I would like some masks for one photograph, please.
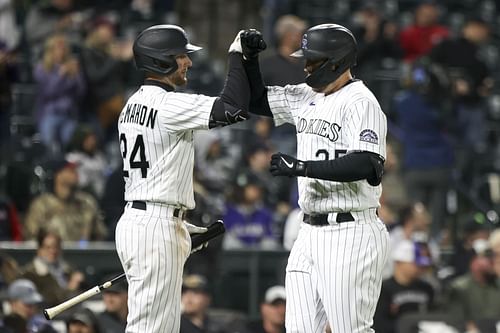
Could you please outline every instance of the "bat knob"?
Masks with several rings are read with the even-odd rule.
[[[44,317],[48,320],[51,320],[50,316],[47,311],[48,310],[43,310]]]

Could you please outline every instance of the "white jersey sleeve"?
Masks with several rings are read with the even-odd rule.
[[[285,87],[275,86],[267,86],[267,98],[273,117],[276,126],[279,126],[285,123],[290,123],[294,124],[298,112],[307,100],[312,98],[314,94],[311,88],[304,84],[297,85],[286,85]]]
[[[348,112],[350,118],[346,125],[345,130],[348,134],[348,152],[359,151],[367,151],[379,154],[381,156],[385,159],[386,155],[386,146],[387,122],[385,115],[377,102],[369,99],[363,99],[350,106]]]
[[[158,114],[160,124],[169,132],[177,132],[187,130],[208,129],[210,114],[216,97],[210,97],[202,95],[173,92],[171,92],[164,95],[164,101],[160,102],[160,111]]]

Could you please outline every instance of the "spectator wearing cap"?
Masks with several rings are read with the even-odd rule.
[[[226,209],[223,218],[226,229],[223,242],[223,247],[227,249],[236,248],[254,248],[263,249],[276,248],[278,245],[277,237],[273,229],[273,215],[271,209],[263,203],[263,198],[264,184],[260,183],[254,176],[243,174],[238,177],[237,182],[233,189],[233,192],[226,205]]]
[[[105,308],[104,312],[98,314],[98,320],[103,331],[103,333],[121,333],[125,332],[126,325],[127,321],[128,309],[127,303],[128,299],[128,284],[126,281],[122,281],[111,286],[111,287],[104,289],[102,295]],[[106,281],[110,280],[117,275],[114,275],[109,277]]]
[[[466,323],[467,332],[479,332],[478,323],[485,320],[500,318],[500,281],[494,271],[493,260],[490,246],[488,240],[478,239],[473,242],[472,247],[474,255],[470,261],[468,273],[455,279],[451,284],[447,294],[447,304],[450,315],[455,318],[463,318]]]
[[[376,332],[392,333],[395,332],[395,324],[402,315],[410,313],[419,313],[424,314],[429,312],[433,306],[434,296],[434,291],[431,285],[420,278],[425,271],[432,263],[429,250],[425,243],[418,243],[408,240],[402,240],[393,252],[392,257],[395,263],[394,272],[392,277],[383,281],[379,300],[376,308],[373,327]]]
[[[260,307],[261,319],[257,321],[251,322],[247,325],[247,333],[285,333],[285,319],[286,297],[285,287],[280,285],[270,287],[266,292],[264,299]]]
[[[58,233],[44,229],[40,229],[37,236],[37,250],[36,255],[33,260],[24,267],[22,275],[23,277],[32,281],[43,296],[47,306],[54,306],[68,299],[80,290],[80,286],[84,279],[83,273],[74,269],[62,259],[62,242]]]
[[[104,239],[107,234],[107,230],[95,199],[90,195],[78,189],[78,176],[75,164],[65,160],[61,160],[53,163],[52,169],[53,173],[52,187],[50,192],[43,193],[33,199],[25,219],[25,239],[34,239],[41,228],[57,231],[61,237],[63,241],[83,241]]]
[[[86,308],[77,311],[66,321],[67,333],[102,333],[102,331],[95,315],[92,311]]]
[[[19,279],[12,282],[9,286],[7,291],[7,295],[12,312],[3,319],[5,327],[10,328],[12,333],[26,333],[30,324],[36,316],[43,299],[42,295],[37,290],[33,282],[26,279]],[[46,331],[40,331],[43,332],[48,332],[48,328]]]
[[[211,297],[207,280],[203,275],[192,274],[185,277],[183,281],[181,303],[182,301],[182,309],[180,333],[224,333],[235,332],[236,328],[235,323],[228,323],[212,316],[209,310],[211,303]]]

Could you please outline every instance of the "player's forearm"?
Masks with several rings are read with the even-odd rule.
[[[336,159],[319,161],[306,161],[305,173],[306,177],[341,182],[349,182],[367,179],[371,185],[378,185],[380,182],[383,170],[383,161],[378,155],[370,152],[361,152],[357,153],[352,153]]]
[[[248,114],[250,99],[250,88],[246,74],[242,64],[242,55],[238,53],[230,53],[228,59],[229,68],[225,84],[220,96],[216,100],[213,105],[211,112],[209,126],[211,128],[222,126],[226,126],[249,118]]]
[[[251,93],[250,96],[250,112],[256,114],[264,116],[272,117],[273,116],[268,103],[267,96],[267,90],[263,81],[258,60],[258,58],[251,58],[253,59],[244,60],[243,63],[246,74],[248,78]]]

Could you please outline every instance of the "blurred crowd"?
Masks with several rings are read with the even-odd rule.
[[[217,96],[224,82],[224,53],[235,32],[248,26],[262,30],[270,48],[261,55],[263,78],[268,86],[304,82],[303,64],[288,55],[300,47],[302,33],[310,25],[332,21],[346,25],[356,34],[359,50],[354,74],[365,82],[380,101],[389,123],[388,150],[379,215],[391,232],[391,253],[374,324],[382,332],[397,332],[398,319],[405,314],[443,313],[463,319],[471,332],[491,324],[489,319],[500,319],[500,235],[498,229],[500,198],[500,96],[499,91],[500,21],[494,0],[447,1],[444,7],[433,1],[382,0],[378,1],[274,1],[242,2],[128,0],[96,1],[52,0],[26,1],[0,0],[0,241],[36,241],[38,249],[33,262],[22,268],[7,256],[1,258],[1,283],[12,312],[23,318],[22,325],[38,320],[34,306],[42,301],[52,306],[81,290],[86,277],[61,259],[61,242],[114,241],[114,227],[124,208],[121,156],[115,123],[127,97],[141,84],[142,76],[134,67],[131,45],[138,32],[149,25],[161,23],[181,24],[206,51],[194,56],[186,91]],[[189,213],[189,221],[205,226],[222,217],[228,230],[222,240],[190,258],[185,271],[200,274],[184,294],[187,326],[212,327],[203,315],[190,314],[198,306],[206,310],[211,302],[205,280],[216,275],[217,252],[232,249],[290,250],[301,222],[295,179],[273,178],[268,171],[270,157],[275,151],[296,155],[295,129],[290,126],[275,128],[271,119],[256,117],[235,127],[196,134],[195,179],[196,209]],[[97,328],[69,328],[95,321],[94,314],[83,312],[67,325],[68,332],[97,332]],[[283,298],[266,295],[261,310],[276,319]],[[252,332],[280,332],[282,324],[257,324]],[[123,325],[124,309],[118,309],[110,316]],[[205,328],[204,332],[231,332],[227,330]],[[14,325],[6,315],[3,326]],[[186,328],[186,332],[202,331]]]

